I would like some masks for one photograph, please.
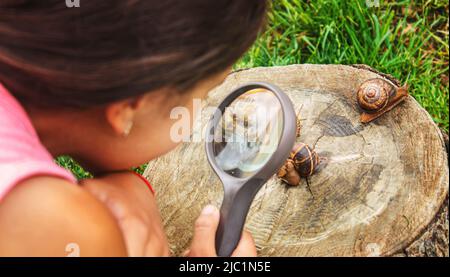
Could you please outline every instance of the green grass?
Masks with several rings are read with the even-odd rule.
[[[449,26],[449,5],[446,0],[396,1],[388,1],[380,0],[380,6],[368,8],[363,0],[312,0],[308,1],[292,0],[274,0],[268,19],[267,30],[260,36],[255,44],[235,66],[236,69],[263,66],[285,65],[305,63],[326,64],[366,64],[382,72],[391,74],[403,83],[409,83],[410,92],[431,115],[436,123],[448,133],[449,127],[449,80],[448,76],[449,58],[448,32]],[[90,176],[69,157],[58,158],[59,163],[72,170],[77,177],[82,178]]]
[[[439,0],[417,1],[380,1],[380,6],[369,8],[363,0],[316,0],[312,1],[288,0],[275,0],[268,19],[269,25],[265,33],[261,35],[257,42],[235,66],[236,69],[260,66],[284,65],[305,63],[324,64],[366,64],[382,72],[391,74],[403,83],[409,83],[410,92],[431,115],[436,123],[447,132],[449,127],[449,86],[448,71],[449,63],[448,26],[449,6],[448,1]]]
[[[77,179],[78,179],[90,178],[94,176],[89,172],[84,169],[75,161],[70,157],[68,156],[61,156],[56,159],[57,164],[58,164],[71,171]],[[145,170],[146,164],[131,169],[140,174],[143,174],[144,170]]]
[[[92,174],[83,169],[79,164],[70,157],[68,156],[61,156],[56,159],[56,163],[65,168],[71,171],[77,179],[81,179],[88,178],[92,177]]]

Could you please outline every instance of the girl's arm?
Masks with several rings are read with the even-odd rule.
[[[109,209],[118,223],[124,237],[125,242],[129,256],[169,256],[169,249],[167,239],[163,227],[155,197],[147,185],[138,177],[130,172],[120,172],[106,175],[100,178],[82,180],[81,185],[109,208]]]
[[[134,256],[165,256],[169,255],[169,250],[166,236],[163,229],[162,224],[155,197],[142,180],[133,174],[128,172],[111,174],[100,178],[83,180],[82,185],[105,204],[111,211],[117,220],[124,235],[129,255]],[[219,221],[219,211],[213,207],[208,207],[199,217],[196,222],[194,228],[194,236],[192,240],[190,249],[184,255],[195,257],[216,256],[215,245],[215,235]],[[256,250],[254,241],[249,233],[244,232],[241,241],[232,256],[256,256]]]
[[[78,186],[61,179],[50,177],[34,177],[22,182],[13,189],[0,203],[0,256],[75,256],[79,255],[84,256],[127,256],[125,244],[119,227],[109,210],[90,194]]]

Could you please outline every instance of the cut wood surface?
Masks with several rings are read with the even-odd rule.
[[[442,134],[427,112],[410,96],[404,102],[388,113],[368,124],[361,124],[359,120],[360,112],[356,102],[355,94],[360,84],[369,79],[386,76],[362,66],[355,67],[340,65],[294,65],[281,67],[257,68],[232,73],[221,86],[210,92],[205,106],[217,106],[223,98],[235,88],[252,81],[270,82],[278,86],[288,94],[298,112],[301,124],[301,136],[296,140],[306,143],[315,149],[318,154],[329,161],[316,174],[296,187],[288,186],[274,176],[262,188],[256,196],[248,215],[245,228],[252,233],[260,256],[374,256],[404,253],[409,246],[427,230],[427,226],[433,221],[448,195],[449,178],[448,161]],[[195,220],[204,206],[211,203],[220,206],[223,194],[222,185],[209,165],[204,150],[203,142],[182,143],[173,151],[149,163],[145,174],[155,188],[163,220],[173,254],[178,256],[189,246]],[[204,109],[202,116],[202,125],[194,130],[194,135],[200,135],[209,118],[210,110]]]

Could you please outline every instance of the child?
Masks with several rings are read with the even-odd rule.
[[[173,122],[168,115],[174,106],[184,106],[192,109],[192,99],[205,97],[207,92],[222,82],[233,64],[254,41],[264,19],[266,2],[262,0],[198,0],[182,1],[130,0],[80,1],[80,7],[68,8],[64,0],[1,0],[0,5],[0,256],[64,256],[70,254],[85,256],[167,256],[169,252],[154,196],[142,178],[128,171],[130,167],[140,165],[173,149],[177,144],[170,139],[170,128]],[[214,239],[219,218],[216,207],[206,206],[196,223],[191,248],[184,253],[189,256],[215,256]],[[54,164],[53,158],[63,154],[70,155],[97,177],[78,182],[70,173]],[[245,232],[234,256],[248,256],[257,255],[251,235]]]

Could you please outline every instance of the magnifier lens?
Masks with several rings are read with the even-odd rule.
[[[213,151],[215,159],[217,164],[222,170],[235,177],[244,178],[254,175],[265,165],[272,155],[277,150],[283,129],[283,113],[281,105],[276,95],[269,90],[260,88],[247,91],[238,97],[226,108],[218,125],[214,132]]]

